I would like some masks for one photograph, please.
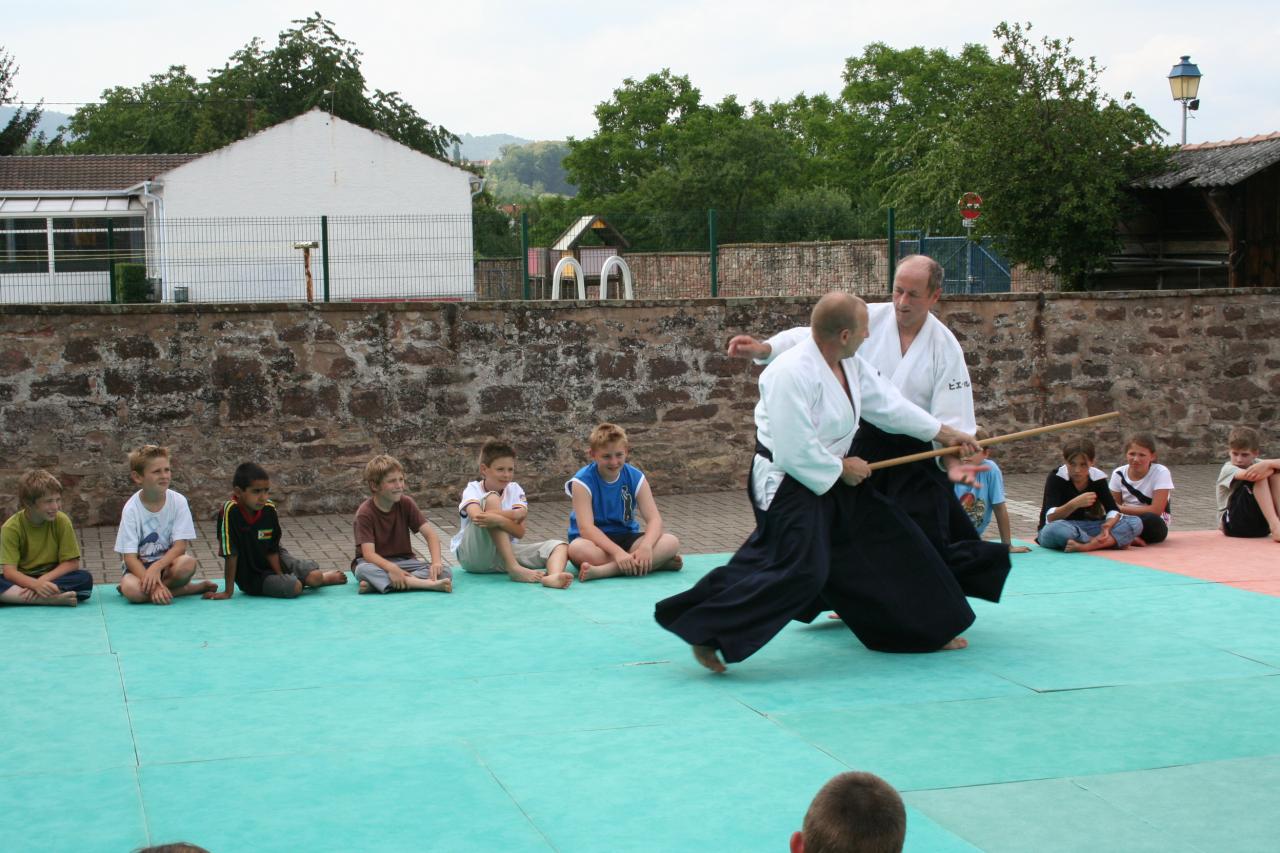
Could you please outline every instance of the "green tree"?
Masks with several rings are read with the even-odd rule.
[[[1119,247],[1118,225],[1133,204],[1127,188],[1138,178],[1165,167],[1169,152],[1158,145],[1164,129],[1125,93],[1119,100],[1104,93],[1099,85],[1100,68],[1094,58],[1083,59],[1072,54],[1070,39],[1030,39],[1031,25],[1001,23],[994,32],[1001,41],[1000,74],[987,78],[974,114],[939,152],[938,162],[953,164],[953,174],[964,174],[985,200],[979,232],[1000,236],[1011,260],[1060,274],[1069,288],[1081,286],[1088,272],[1104,267]]]
[[[42,108],[38,104],[35,108],[26,109],[19,107],[0,130],[0,156],[18,153],[26,146],[42,116]],[[12,95],[14,79],[19,69],[13,58],[4,47],[0,45],[0,106],[15,100]]]
[[[568,181],[563,162],[570,149],[565,141],[542,141],[523,145],[502,145],[500,157],[486,169],[485,175],[490,181],[494,196],[504,201],[516,201],[548,193],[563,195],[575,195],[577,188]]]
[[[211,70],[207,81],[199,82],[182,66],[175,66],[135,87],[120,86],[104,91],[102,103],[83,106],[69,119],[68,128],[74,137],[67,149],[75,153],[197,153],[212,150],[320,106],[360,126],[381,132],[414,149],[444,159],[457,136],[424,120],[396,91],[369,90],[361,68],[361,51],[338,35],[332,23],[316,13],[279,34],[275,45],[269,48],[257,37],[233,54],[221,68]]]

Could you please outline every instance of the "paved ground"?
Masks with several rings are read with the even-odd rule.
[[[695,494],[659,496],[658,503],[668,529],[680,536],[685,554],[732,552],[745,540],[754,523],[744,491]],[[350,517],[342,514],[283,518],[286,547],[318,561],[325,567],[347,567],[353,554]],[[1175,471],[1175,530],[1214,529],[1217,525],[1214,485],[1219,465],[1179,466]],[[1015,538],[1029,540],[1034,537],[1044,480],[1044,474],[1011,474],[1006,476],[1007,501]],[[113,552],[115,528],[106,526],[81,530],[87,567],[99,581],[116,579],[117,558]],[[566,500],[531,503],[529,539],[564,538],[569,506]],[[196,545],[201,577],[219,578],[223,571],[215,555],[213,521],[197,519],[201,537]],[[456,514],[443,508],[427,510],[428,518],[437,526],[449,561],[448,541],[458,527]],[[987,536],[996,536],[994,521]]]

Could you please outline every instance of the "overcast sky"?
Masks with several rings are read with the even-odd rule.
[[[788,99],[798,93],[839,93],[844,60],[875,40],[900,48],[918,45],[955,51],[968,42],[996,47],[990,30],[1002,20],[1032,21],[1036,33],[1074,38],[1076,55],[1098,57],[1106,91],[1117,96],[1127,91],[1175,137],[1180,129],[1180,106],[1171,99],[1166,77],[1181,54],[1189,54],[1202,71],[1201,108],[1189,125],[1188,142],[1227,139],[1280,130],[1280,0],[1199,2],[1135,0],[938,2],[881,2],[658,0],[644,2],[467,0],[385,3],[378,0],[329,0],[180,3],[145,0],[60,0],[22,4],[6,0],[0,42],[21,66],[16,85],[19,98],[46,101],[48,110],[68,113],[114,85],[134,85],[174,64],[184,64],[200,79],[256,35],[271,44],[280,31],[317,8],[364,53],[364,71],[370,86],[400,92],[424,118],[461,134],[505,132],[532,139],[590,136],[596,128],[592,110],[628,77],[639,78],[665,67],[688,76],[710,103],[732,93],[742,101]]]

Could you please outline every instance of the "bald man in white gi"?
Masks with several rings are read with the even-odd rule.
[[[921,652],[965,647],[961,632],[975,619],[961,588],[938,553],[900,509],[862,483],[871,472],[864,460],[846,454],[862,419],[922,440],[970,446],[973,440],[906,400],[896,388],[854,353],[867,334],[867,307],[861,300],[840,292],[824,296],[813,309],[809,337],[772,362],[759,377],[760,401],[756,407],[757,445],[748,487],[758,527],[728,563],[705,576],[691,589],[656,604],[655,620],[690,644],[699,663],[715,672],[756,652],[792,619],[812,620],[819,601],[829,602],[867,647],[884,651]]]

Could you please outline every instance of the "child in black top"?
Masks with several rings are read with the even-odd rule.
[[[1071,552],[1124,547],[1141,542],[1142,523],[1136,516],[1122,515],[1118,510],[1109,489],[1107,475],[1092,465],[1097,455],[1092,441],[1084,439],[1068,442],[1062,449],[1066,463],[1047,476],[1036,542],[1046,548]]]
[[[274,504],[269,500],[270,484],[268,473],[254,462],[239,465],[233,477],[233,499],[225,502],[217,518],[217,537],[219,554],[224,560],[225,576],[224,591],[205,593],[205,599],[226,599],[233,595],[232,582],[248,595],[287,598],[297,597],[304,588],[346,583],[346,573],[339,571],[323,572],[315,562],[293,558],[280,546],[281,528]]]

